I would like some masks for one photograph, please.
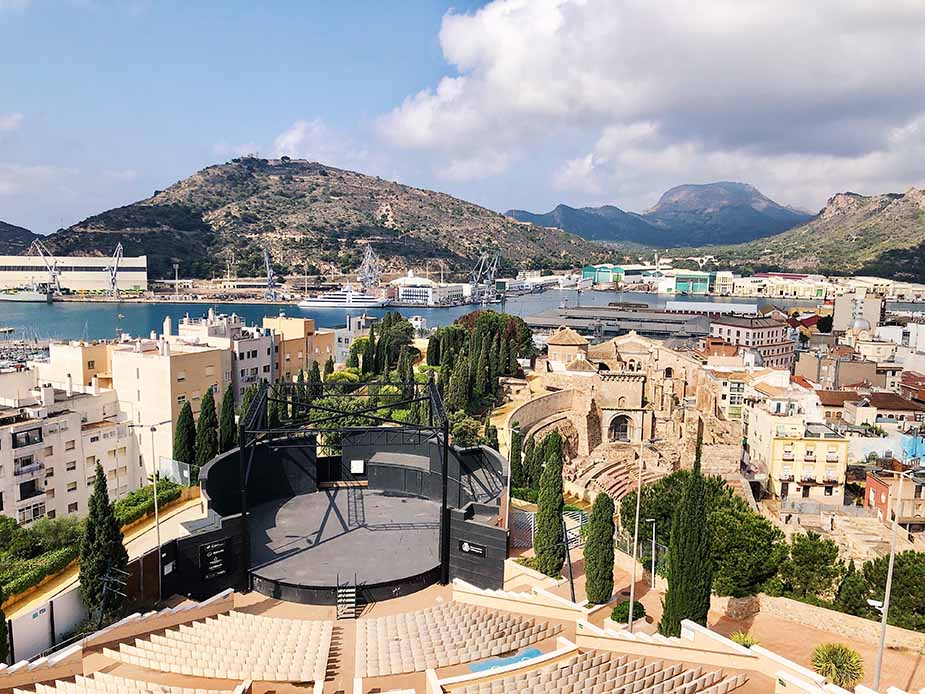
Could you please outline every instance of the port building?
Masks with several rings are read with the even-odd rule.
[[[96,293],[110,290],[110,267],[114,259],[108,256],[55,256],[44,258],[37,256],[1,255],[0,260],[0,289],[10,289],[50,283],[50,276],[46,261],[53,266],[57,263],[58,281],[61,289],[73,292],[85,292]],[[118,261],[117,286],[120,291],[147,291],[148,285],[147,256],[124,256]]]

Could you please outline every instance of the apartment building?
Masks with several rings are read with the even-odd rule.
[[[846,331],[856,325],[863,325],[860,321],[866,322],[867,329],[875,329],[883,320],[885,308],[885,302],[878,296],[872,294],[862,288],[858,288],[851,292],[835,297],[833,313],[833,331]]]
[[[788,336],[787,324],[768,318],[754,318],[734,316],[719,316],[711,319],[711,336],[723,339],[730,344],[751,348],[761,356],[764,365],[770,368],[790,369],[793,360],[796,345]]]
[[[887,469],[874,472],[868,472],[866,476],[864,506],[874,512],[879,520],[887,525],[891,525],[892,521],[896,520],[900,526],[910,533],[920,533],[925,531],[925,482],[921,478],[903,479],[900,485],[899,468],[895,472]]]
[[[211,308],[206,317],[195,319],[186,316],[178,323],[178,337],[180,341],[194,340],[210,346],[230,350],[232,362],[232,383],[236,403],[240,403],[243,392],[250,385],[265,380],[269,382],[275,381],[275,338],[272,330],[257,326],[247,326],[243,319],[235,314],[217,314]],[[165,337],[171,337],[171,324],[169,316],[165,321],[163,333]]]
[[[345,326],[333,329],[334,335],[335,352],[334,357],[336,363],[346,363],[351,346],[357,338],[368,336],[370,328],[379,318],[368,316],[365,313],[359,316],[347,316],[347,322]]]
[[[282,314],[278,316],[263,318],[263,328],[272,331],[275,336],[274,355],[274,367],[276,376],[288,381],[295,380],[300,370],[309,368],[312,362],[318,362],[320,367],[335,354],[335,331],[328,329],[316,329],[314,319],[288,317]]]
[[[39,381],[38,370],[31,368],[23,371],[0,373],[0,511],[25,525],[42,517],[58,517],[68,514],[85,514],[94,481],[96,464],[100,463],[106,475],[110,497],[117,500],[142,485],[145,479],[144,470],[140,466],[135,438],[121,415],[115,392],[98,388],[55,384]]]
[[[111,350],[112,382],[118,397],[119,405],[127,420],[143,426],[136,430],[140,454],[147,469],[157,470],[158,458],[172,456],[173,428],[183,404],[189,401],[195,418],[198,414],[203,396],[210,388],[216,393],[216,407],[220,408],[222,394],[228,383],[232,381],[232,352],[228,349],[202,344],[192,344],[162,337],[156,340],[141,340],[113,345]],[[148,428],[152,425],[158,425],[152,441]]]

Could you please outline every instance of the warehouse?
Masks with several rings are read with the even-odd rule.
[[[110,287],[109,268],[114,259],[107,256],[58,256],[50,257],[7,255],[0,257],[0,289],[9,289],[50,283],[50,276],[46,261],[53,266],[57,262],[58,284],[62,290],[76,292],[94,292],[107,291]],[[148,288],[147,265],[146,256],[129,257],[124,255],[119,261],[117,277],[117,286],[120,291],[144,291]]]

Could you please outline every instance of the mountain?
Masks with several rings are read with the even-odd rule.
[[[812,215],[779,205],[748,184],[729,182],[718,182],[709,184],[676,186],[663,194],[655,206],[641,214],[632,213],[613,206],[573,208],[561,204],[551,212],[537,215],[523,210],[511,210],[506,213],[516,219],[559,228],[593,240],[613,242],[627,242],[658,247],[694,246],[709,243],[738,243],[776,234],[811,219]]]
[[[906,193],[892,193],[868,196],[847,192],[834,195],[816,217],[809,222],[772,237],[746,244],[719,249],[718,255],[739,261],[793,270],[840,274],[850,273],[871,274],[913,281],[925,281],[925,191],[911,187]]]
[[[500,252],[505,268],[572,266],[604,257],[604,248],[571,234],[515,221],[498,213],[451,196],[313,162],[284,158],[273,160],[246,157],[206,168],[144,200],[98,214],[48,237],[48,246],[58,252],[109,254],[120,241],[127,255],[147,254],[152,276],[173,276],[172,262],[180,262],[184,276],[205,276],[224,273],[231,264],[240,276],[263,274],[261,246],[267,246],[279,271],[301,271],[307,263],[325,271],[333,267],[346,271],[358,268],[366,243],[371,244],[389,270],[403,270],[428,261],[444,261],[451,269],[468,270],[483,252]]]
[[[39,238],[38,235],[22,227],[0,221],[0,254],[7,255],[14,255],[23,253],[31,244],[34,239]]]

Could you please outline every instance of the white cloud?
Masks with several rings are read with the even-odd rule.
[[[48,165],[23,165],[0,162],[0,196],[9,196],[32,195],[53,189],[67,193],[71,192],[70,184],[78,173],[77,169]]]
[[[339,167],[357,167],[367,160],[368,154],[366,150],[357,146],[347,138],[331,128],[320,117],[310,120],[298,120],[274,139],[271,149],[273,156],[288,156],[292,158],[307,159]]]
[[[0,113],[0,132],[18,130],[24,119],[23,113],[13,112],[11,113]]]
[[[455,170],[454,163],[470,156],[471,150],[496,152],[506,165],[541,151],[560,152],[572,145],[575,155],[554,174],[553,185],[590,194],[607,195],[615,182],[638,203],[661,184],[660,173],[670,172],[671,183],[688,182],[700,173],[712,179],[738,177],[758,183],[765,179],[798,194],[794,202],[820,204],[827,195],[849,186],[878,187],[916,175],[909,158],[892,142],[904,128],[924,128],[925,94],[914,77],[925,69],[925,4],[917,0],[818,0],[808,3],[801,0],[713,0],[709,2],[629,0],[495,0],[470,15],[449,11],[441,24],[440,45],[453,73],[407,99],[376,122],[381,135],[394,146],[422,151],[438,160],[437,169]]]
[[[486,151],[450,160],[445,166],[437,169],[436,174],[442,178],[454,181],[467,181],[476,180],[497,174],[505,170],[509,162],[509,158],[505,153],[496,151]]]

